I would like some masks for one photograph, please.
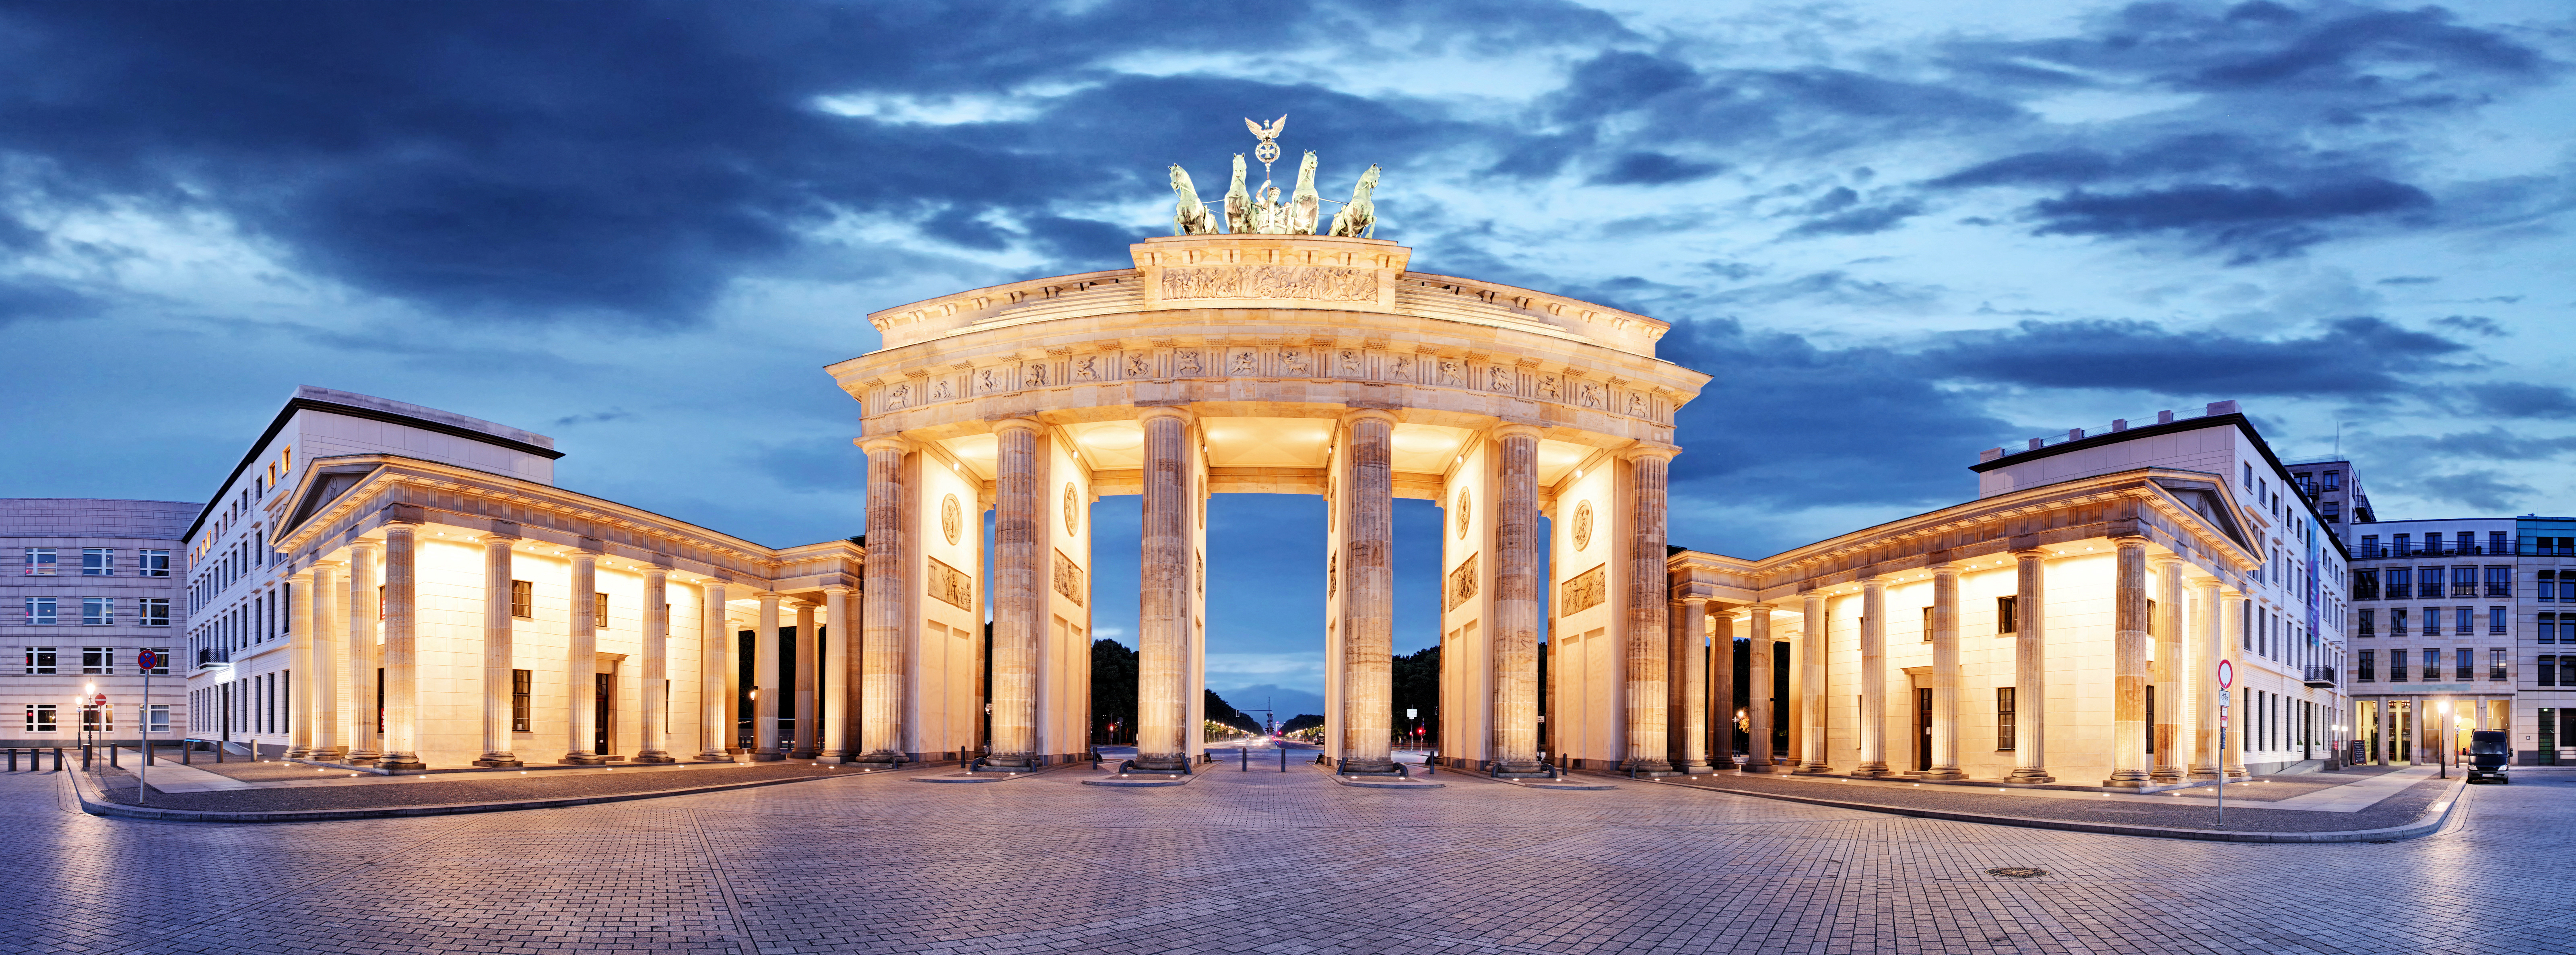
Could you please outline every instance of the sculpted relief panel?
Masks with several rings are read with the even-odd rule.
[[[1561,615],[1572,615],[1599,605],[1603,602],[1605,594],[1605,565],[1597,565],[1583,573],[1563,582],[1560,597]]]
[[[1058,550],[1053,553],[1052,584],[1054,590],[1078,606],[1086,605],[1087,587],[1083,570],[1071,559]]]
[[[1295,299],[1299,300],[1373,302],[1378,299],[1378,275],[1374,269],[1321,266],[1217,265],[1168,268],[1162,272],[1160,297],[1165,300],[1218,299]]]
[[[947,603],[962,610],[972,610],[974,601],[973,585],[968,577],[954,568],[935,558],[927,558],[927,596]]]
[[[1447,610],[1454,611],[1477,594],[1478,555],[1471,555],[1449,574],[1447,586]]]

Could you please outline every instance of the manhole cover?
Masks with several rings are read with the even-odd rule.
[[[1989,874],[2008,877],[2034,877],[2048,874],[2043,869],[2031,867],[2004,867],[1986,870]]]

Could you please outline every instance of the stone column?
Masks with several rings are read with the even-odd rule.
[[[844,584],[825,585],[826,603],[824,630],[827,640],[822,668],[823,686],[821,693],[823,715],[821,757],[827,761],[847,763],[855,754],[851,746],[852,711],[850,633],[850,598],[854,590]]]
[[[308,757],[320,761],[344,760],[346,752],[340,732],[345,717],[341,710],[340,686],[345,680],[345,624],[343,604],[347,596],[337,577],[337,568],[328,563],[318,563],[311,570],[313,605],[312,655],[309,664],[311,695],[309,714],[314,741]]]
[[[642,613],[641,735],[634,761],[641,763],[669,763],[677,761],[668,753],[668,655],[669,617],[667,588],[668,570],[658,566],[646,568]]]
[[[613,755],[597,752],[596,636],[599,625],[596,615],[598,541],[583,537],[580,547],[572,552],[568,586],[566,726],[568,749],[560,764],[585,765],[604,763]]]
[[[1538,551],[1536,461],[1539,431],[1528,424],[1506,424],[1493,431],[1501,470],[1494,494],[1494,583],[1492,649],[1495,656],[1494,757],[1498,774],[1540,774],[1538,723]]]
[[[1391,433],[1395,420],[1387,411],[1369,409],[1347,415],[1348,438],[1340,464],[1345,468],[1342,484],[1343,552],[1340,560],[1342,653],[1342,751],[1338,771],[1349,773],[1387,773],[1395,771],[1391,757],[1392,529]],[[1659,687],[1649,703],[1662,700]]]
[[[314,632],[313,591],[313,575],[309,570],[294,573],[288,576],[288,619],[290,664],[301,676],[309,693],[314,674],[323,672],[315,663],[316,640]],[[313,748],[313,726],[322,721],[316,717],[325,712],[307,703],[293,707],[288,721],[289,741],[285,758],[294,759],[308,758]],[[291,689],[287,697],[292,701],[294,695]]]
[[[2382,765],[2394,765],[2395,756],[2394,739],[2394,721],[2390,697],[2381,697],[2375,702],[2373,719],[2377,729],[2372,744],[2372,758]]]
[[[728,624],[725,584],[720,580],[710,579],[700,583],[701,603],[700,735],[698,759],[706,761],[730,761],[729,749],[732,730],[726,696],[729,685],[726,675],[733,667],[731,648],[734,636]]]
[[[1781,769],[1775,761],[1774,735],[1777,709],[1774,672],[1775,647],[1771,634],[1771,607],[1766,604],[1752,604],[1743,608],[1748,622],[1748,653],[1747,756],[1742,771],[1750,773],[1773,773]]]
[[[2220,652],[2223,659],[2234,661],[2244,659],[2245,617],[2246,596],[2240,591],[2224,591],[2221,603],[2221,631]],[[2245,777],[2242,758],[2247,740],[2245,732],[2249,716],[2242,707],[2230,707],[2231,721],[2227,740],[2221,748],[2220,758],[2223,771],[2231,778]],[[2238,693],[2236,688],[2215,690],[2213,695]]]
[[[1735,635],[1735,624],[1741,615],[1739,610],[1727,609],[1709,614],[1710,624],[1709,638],[1711,663],[1710,698],[1716,724],[1712,735],[1710,760],[1716,770],[1738,769],[1734,739],[1736,712],[1733,702],[1736,679],[1733,650]]]
[[[2155,711],[2150,729],[2155,751],[2150,762],[2150,778],[2159,783],[2181,782],[2186,764],[2182,751],[2186,745],[2182,728],[2187,696],[2183,691],[2183,599],[2182,576],[2184,563],[2180,557],[2163,553],[2152,562],[2156,571],[2157,608],[2152,621],[2153,664],[2150,675],[2154,687]]]
[[[2016,550],[2017,576],[2015,643],[2015,767],[2007,780],[2025,783],[2049,783],[2055,780],[2045,769],[2045,749],[2046,661],[2045,560],[2049,556],[2043,548]]]
[[[346,662],[351,698],[350,708],[348,762],[354,765],[371,765],[380,758],[380,650],[378,639],[381,623],[379,543],[364,540],[351,543],[345,616],[349,649]]]
[[[820,682],[820,646],[816,636],[817,605],[807,601],[798,601],[795,606],[796,652],[793,720],[795,729],[790,758],[811,760],[818,755],[819,738],[818,689]]]
[[[1685,774],[1699,774],[1714,771],[1709,756],[1709,676],[1715,662],[1706,647],[1706,598],[1689,597],[1672,604],[1670,657],[1677,671],[1674,713],[1678,724],[1673,735],[1677,770]]]
[[[1038,440],[1041,424],[1025,418],[1010,418],[995,424],[997,439],[993,565],[993,619],[991,659],[991,765],[1001,768],[1026,769],[1038,766],[1036,685],[1039,643],[1046,626],[1043,508]]]
[[[2111,772],[2103,786],[2133,788],[2148,784],[2146,744],[2148,731],[2145,709],[2149,646],[2145,538],[2125,537],[2114,540],[2116,555],[2114,588],[2115,614]]]
[[[487,767],[514,767],[525,765],[515,757],[512,730],[512,670],[515,659],[512,596],[512,581],[515,538],[492,532],[483,538],[486,562],[482,594],[483,615],[481,633],[483,649],[482,686],[482,754],[472,765]]]
[[[1829,695],[1827,656],[1828,629],[1824,597],[1810,590],[1802,594],[1801,636],[1804,697],[1797,701],[1801,724],[1800,732],[1802,751],[1797,773],[1814,774],[1828,772],[1826,720],[1826,701]]]
[[[1639,445],[1621,453],[1630,466],[1631,483],[1627,561],[1627,611],[1624,641],[1628,768],[1633,773],[1670,774],[1674,768],[1665,756],[1668,732],[1663,705],[1670,666],[1665,651],[1665,595],[1668,585],[1666,520],[1669,459],[1679,450],[1668,446]]]
[[[900,751],[904,694],[906,599],[912,593],[908,563],[909,544],[902,522],[902,503],[909,490],[904,484],[903,465],[909,442],[895,435],[868,438],[861,444],[868,458],[867,519],[861,667],[859,748],[861,762],[890,766],[906,756]]]
[[[427,768],[418,757],[421,727],[418,719],[416,657],[417,610],[416,523],[390,522],[385,525],[384,643],[385,715],[384,754],[378,762],[379,768],[396,771],[415,771]]]
[[[751,759],[756,762],[778,761],[784,758],[778,724],[781,697],[788,695],[778,683],[780,665],[779,614],[781,594],[763,590],[755,595],[759,602],[759,615],[754,637],[753,704],[754,708],[753,725],[754,747]]]
[[[2182,694],[2188,705],[2189,728],[2185,734],[2190,746],[2190,778],[2198,780],[2217,779],[2219,769],[2217,758],[2217,692],[2214,670],[2220,655],[2220,581],[2212,576],[2196,580],[2196,601],[2183,656]]]
[[[1857,733],[1860,752],[1852,776],[1870,777],[1892,775],[1885,759],[1886,686],[1884,578],[1873,576],[1864,580],[1859,640],[1860,694]]]
[[[1930,765],[1921,777],[1928,780],[1953,780],[1966,778],[1958,764],[1958,725],[1959,645],[1958,605],[1959,569],[1956,564],[1944,563],[1933,566],[1933,600],[1931,611],[1932,664],[1929,679],[1932,698]]]

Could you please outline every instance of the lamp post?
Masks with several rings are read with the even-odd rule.
[[[2451,733],[2450,702],[2447,698],[2439,702],[2437,709],[2440,715],[2440,742],[2437,751],[2437,760],[2440,767],[2439,777],[2446,780],[2450,745],[2446,737]]]

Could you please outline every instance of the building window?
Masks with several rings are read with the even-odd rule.
[[[2322,517],[2324,522],[2331,524],[2340,522],[2340,502],[2324,502]]]
[[[2409,682],[2408,651],[2404,649],[2391,649],[2389,657],[2390,670],[2389,677],[2389,682]]]
[[[2412,539],[2411,534],[2394,534],[2392,538],[2392,545],[2391,552],[2392,556],[2416,556],[2410,552],[2412,545]]]
[[[2322,489],[2329,491],[2340,489],[2342,485],[2341,479],[2342,475],[2339,470],[2327,470],[2322,473]]]
[[[2451,597],[2473,597],[2478,595],[2478,567],[2455,566],[2450,569]],[[2427,596],[2442,596],[2439,594],[2430,594]]]
[[[27,647],[25,651],[25,663],[24,674],[29,675],[53,675],[57,674],[56,650],[52,647]]]
[[[2559,682],[2562,687],[2576,687],[2576,655],[2562,654],[2559,659],[2560,668],[2559,677]]]
[[[1997,697],[1997,750],[2002,751],[2016,750],[2016,695],[2014,687],[1998,687],[1996,691]]]
[[[2513,566],[2488,566],[2484,568],[2484,596],[2491,598],[2511,598],[2512,592]]]
[[[2440,650],[2433,648],[2427,648],[2422,651],[2421,672],[2423,681],[2430,682],[2438,682],[2441,678],[2441,655]]]
[[[510,585],[511,615],[520,618],[533,618],[533,582],[521,580],[511,580]]]
[[[514,732],[532,732],[531,723],[533,671],[524,669],[514,669],[512,673],[512,723]]]
[[[2467,531],[2461,531],[2454,534],[2455,544],[2454,549],[2458,554],[2465,555],[2475,553],[2475,532]]]
[[[170,716],[168,704],[153,704],[149,706],[148,725],[151,732],[156,733],[167,733],[170,729]]]
[[[57,621],[57,597],[25,597],[24,601],[25,613],[25,624],[30,625],[55,625]]]
[[[140,598],[138,609],[138,624],[146,626],[167,626],[171,625],[170,608],[170,600],[166,598]]]
[[[27,704],[24,709],[25,717],[24,730],[28,733],[36,733],[49,734],[57,732],[57,707],[53,704]]]
[[[2454,654],[2453,680],[2458,681],[2466,681],[2471,680],[2474,667],[2474,651],[2469,648],[2456,648]]]
[[[2474,627],[2475,607],[2454,607],[2453,622],[2453,634],[2459,636],[2474,635]]]
[[[82,576],[113,576],[114,550],[107,548],[84,548],[82,558]]]
[[[608,595],[604,593],[594,593],[594,629],[608,629],[609,609]]]
[[[158,665],[149,671],[149,675],[156,676],[168,676],[170,672],[168,664],[171,658],[171,649],[165,648],[148,648],[155,654]]]
[[[2508,680],[2508,652],[2506,648],[2490,648],[2490,656],[2488,680],[2500,682]]]
[[[2359,655],[2359,668],[2357,682],[2376,682],[2376,650],[2360,650]]]
[[[1997,598],[1997,616],[1996,631],[1998,635],[2017,633],[2017,596],[2002,596]]]
[[[170,562],[168,550],[147,549],[138,551],[137,560],[137,575],[144,577],[170,577]]]
[[[2358,556],[2364,559],[2386,556],[2384,552],[2380,551],[2379,539],[2378,535],[2364,535],[2361,539],[2361,546]]]
[[[2295,472],[2292,476],[2296,485],[2303,496],[2314,496],[2316,489],[2314,485],[2313,472]]]
[[[2490,606],[2488,610],[2488,629],[2489,635],[2505,635],[2509,632],[2508,619],[2508,608],[2501,606]]]
[[[2536,598],[2538,602],[2554,602],[2556,588],[2554,571],[2545,569],[2538,572],[2538,581],[2536,589]]]
[[[2387,599],[2398,600],[2408,599],[2411,595],[2412,579],[2412,569],[2405,567],[2392,567],[2384,569],[2385,585],[2384,595]]]
[[[2372,609],[2363,609],[2358,611],[2358,618],[2357,637],[2366,638],[2375,636],[2375,623],[2376,611]]]
[[[2558,584],[2558,602],[2567,603],[2576,603],[2576,571],[2560,573]]]
[[[85,731],[96,733],[114,732],[113,708],[104,708],[94,705],[83,705],[81,709],[82,727]]]
[[[83,620],[83,625],[102,626],[114,625],[114,598],[102,597],[83,598]]]
[[[2537,615],[2536,636],[2537,642],[2544,645],[2555,644],[2557,614],[2553,612],[2542,612]]]
[[[49,547],[26,547],[23,575],[44,576],[56,575],[56,549]]]
[[[84,647],[83,652],[83,674],[88,675],[114,675],[114,647]]]
[[[2352,573],[2351,595],[2353,600],[2374,600],[2379,599],[2380,586],[2379,573],[2377,569],[2354,569]]]
[[[2553,687],[2557,685],[2556,679],[2558,656],[2544,654],[2537,657],[2537,672],[2536,685],[2540,687]]]

